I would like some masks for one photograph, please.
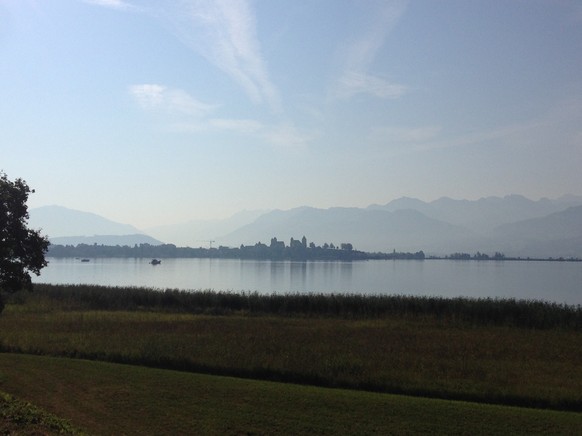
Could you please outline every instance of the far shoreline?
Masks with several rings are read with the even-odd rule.
[[[273,261],[353,261],[376,260],[442,260],[465,261],[493,261],[497,262],[510,261],[528,262],[532,261],[555,262],[582,262],[581,258],[573,256],[539,257],[507,256],[501,251],[491,255],[477,251],[476,253],[457,252],[446,255],[426,255],[423,250],[412,252],[368,252],[356,250],[348,243],[342,244],[338,247],[326,244],[322,247],[303,244],[299,241],[293,246],[287,246],[275,240],[275,244],[268,246],[259,242],[253,246],[246,246],[242,245],[238,248],[221,246],[217,248],[206,248],[178,247],[173,244],[152,245],[148,244],[136,244],[132,247],[127,245],[119,246],[79,244],[75,245],[50,245],[46,258],[61,258],[84,259],[109,258],[164,259],[179,258],[260,260]]]

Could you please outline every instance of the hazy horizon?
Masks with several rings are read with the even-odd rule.
[[[493,198],[497,198],[501,199],[514,196],[523,197],[531,201],[537,202],[543,200],[555,200],[566,199],[573,197],[578,200],[582,200],[582,195],[578,195],[567,193],[554,197],[549,197],[531,198],[515,193],[499,196],[493,196],[473,198],[453,198],[445,195],[429,201],[414,197],[404,196],[362,206],[344,205],[333,205],[326,207],[318,207],[305,204],[288,208],[245,209],[238,210],[229,215],[225,216],[201,218],[186,218],[184,221],[170,222],[162,224],[156,224],[146,227],[140,227],[131,222],[127,222],[115,221],[121,224],[127,224],[135,227],[141,231],[145,231],[156,228],[169,226],[168,227],[199,221],[202,222],[214,222],[231,219],[239,215],[250,214],[264,214],[273,211],[280,211],[287,212],[295,209],[308,208],[326,210],[337,208],[357,208],[364,209],[374,206],[383,206],[395,201],[404,199],[417,200],[430,205],[431,203],[439,200],[448,199],[456,201],[467,201],[471,202],[481,200]],[[56,204],[49,204],[29,207],[30,210],[48,207],[56,207],[68,209],[78,212],[94,214],[106,219],[115,220],[106,215],[86,210],[75,209],[66,205]]]
[[[504,195],[479,196],[474,198],[456,198],[445,195],[438,196],[429,200],[410,196],[402,196],[384,201],[373,202],[368,204],[358,205],[342,204],[322,206],[316,206],[308,204],[301,204],[285,208],[270,208],[252,209],[244,208],[223,216],[196,218],[186,218],[185,220],[176,222],[170,222],[163,224],[156,224],[139,230],[145,230],[166,226],[172,226],[197,221],[206,221],[210,222],[214,221],[227,220],[240,214],[260,212],[261,213],[266,213],[270,211],[288,211],[299,208],[309,208],[326,210],[336,208],[356,208],[365,209],[371,206],[382,206],[398,200],[405,199],[418,200],[430,205],[432,202],[444,199],[449,199],[457,201],[476,201],[489,198],[502,198],[516,196],[524,197],[528,200],[534,201],[567,199],[572,196],[578,199],[582,199],[582,195],[578,195],[570,193],[566,193],[552,197],[542,196],[535,198],[528,197],[518,193],[509,193]]]
[[[227,218],[242,210],[347,207],[364,207],[408,196],[428,202],[444,197],[473,200],[491,196],[522,195],[532,200],[582,194],[582,50],[582,4],[575,1],[392,1],[388,0],[350,1],[321,0],[316,2],[199,0],[165,2],[150,0],[0,0],[0,79],[4,85],[0,102],[0,167],[10,179],[23,178],[37,192],[30,197],[29,208],[54,205],[90,212],[143,229],[201,219]]]

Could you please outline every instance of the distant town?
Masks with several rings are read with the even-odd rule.
[[[320,245],[310,242],[304,236],[300,239],[291,238],[288,245],[274,237],[270,240],[270,244],[259,242],[253,245],[241,245],[237,248],[224,246],[203,248],[179,247],[173,244],[152,245],[147,243],[136,244],[132,246],[89,244],[65,245],[50,245],[47,256],[55,258],[80,258],[84,259],[109,257],[116,258],[210,258],[237,259],[272,260],[296,260],[301,261],[316,260],[339,261],[407,259],[414,260],[437,259],[462,260],[493,260],[497,261],[510,260],[526,261],[530,260],[563,261],[580,261],[580,258],[536,258],[506,257],[502,252],[496,252],[491,255],[479,252],[473,254],[456,252],[445,256],[427,256],[423,251],[411,252],[401,252],[394,250],[390,252],[367,252],[356,250],[351,243],[345,242],[337,244],[327,243]]]
[[[120,257],[131,258],[199,258],[251,259],[264,260],[342,260],[346,261],[355,260],[384,259],[426,259],[423,251],[412,253],[404,252],[378,253],[372,253],[355,250],[352,244],[347,242],[338,244],[330,243],[325,243],[320,246],[310,242],[303,236],[300,240],[291,238],[288,245],[274,237],[271,240],[269,245],[259,242],[253,245],[242,245],[236,248],[223,246],[206,248],[178,247],[173,244],[152,245],[147,243],[130,246],[111,246],[95,244],[61,245],[50,245],[47,257],[62,258],[72,257],[87,258]]]

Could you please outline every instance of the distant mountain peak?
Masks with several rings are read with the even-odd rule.
[[[51,238],[67,236],[119,235],[138,234],[143,234],[143,232],[132,225],[119,223],[108,219],[94,213],[71,209],[63,206],[53,205],[34,208],[29,210],[29,225],[33,228],[40,228],[44,234]]]
[[[83,236],[67,236],[51,238],[50,241],[52,245],[71,245],[75,246],[81,244],[93,245],[93,244],[109,246],[132,246],[141,244],[160,245],[163,243],[162,242],[147,235],[143,234],[130,234],[126,235],[105,235]]]

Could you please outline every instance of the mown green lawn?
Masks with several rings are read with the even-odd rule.
[[[215,376],[73,359],[2,353],[0,357],[0,390],[13,394],[63,418],[90,434],[380,434],[553,434],[579,434],[582,424],[582,414],[578,413],[490,405],[307,386]]]

